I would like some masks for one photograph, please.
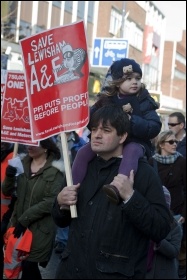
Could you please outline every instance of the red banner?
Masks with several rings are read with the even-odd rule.
[[[29,114],[27,98],[26,93],[26,89],[24,73],[20,72],[12,71],[7,71],[7,75],[6,84],[3,101],[2,107],[1,130],[1,140],[5,142],[17,143],[37,146],[40,144],[36,141],[32,141]]]
[[[29,106],[29,111],[31,123],[31,131],[33,140],[41,140],[65,131],[70,131],[87,126],[89,119],[89,104],[88,87],[89,67],[87,53],[87,45],[83,20],[79,22],[74,24],[59,27],[22,39],[20,43],[22,49],[24,69],[25,73],[27,89],[27,94]]]

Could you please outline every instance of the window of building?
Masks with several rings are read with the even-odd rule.
[[[21,20],[20,23],[19,39],[21,39],[27,37],[31,35],[31,24],[25,21]]]
[[[133,42],[135,47],[140,50],[142,50],[143,40],[143,33],[141,29],[140,31],[140,29],[136,27],[135,29],[135,33],[134,40]]]
[[[115,9],[113,7],[111,11],[110,23],[110,27],[109,32],[113,34],[113,35],[117,35],[120,31],[121,26],[122,22],[122,14]]]
[[[65,11],[72,13],[73,3],[73,1],[65,1],[65,8],[64,6]]]
[[[43,24],[43,26],[40,26],[36,25],[35,29],[36,33],[38,33],[42,32],[46,30],[46,28]]]
[[[61,8],[61,1],[52,1],[52,5],[57,7],[60,8]]]
[[[176,60],[180,62],[181,63],[186,66],[186,58],[180,54],[178,53],[176,53]]]
[[[2,54],[1,52],[1,80],[2,78],[2,69],[7,70],[8,58],[10,57],[6,54]],[[1,98],[2,99],[3,99],[3,97],[1,94]],[[1,100],[1,104],[2,102],[2,100]]]
[[[16,24],[10,21],[8,22],[3,23],[2,28],[3,32],[3,36],[4,38],[9,40],[9,39],[13,41],[15,40],[16,30]]]
[[[88,1],[88,22],[89,22],[93,23],[93,17],[94,19],[93,15],[94,15],[95,1]]]
[[[151,69],[151,88],[155,90],[156,90],[158,85],[157,84],[157,68],[156,70],[153,66]]]
[[[78,1],[78,7],[77,16],[82,19],[84,19],[85,4],[85,1]]]
[[[143,32],[134,22],[126,20],[125,23],[125,38],[128,38],[129,40],[129,44],[141,51],[142,51],[143,43]]]
[[[161,35],[162,31],[163,27],[162,29],[163,23],[163,18],[161,14],[158,14],[156,24],[155,22],[154,30],[160,37]]]
[[[147,88],[152,90],[156,90],[158,86],[157,77],[157,68],[152,67],[151,65],[145,64],[144,68],[143,83],[145,83]]]
[[[185,80],[186,80],[186,74],[176,69],[175,68],[174,74],[174,78]]]

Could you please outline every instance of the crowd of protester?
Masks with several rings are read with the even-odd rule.
[[[61,256],[55,268],[55,279],[177,279],[186,277],[186,138],[185,116],[179,112],[174,112],[168,116],[168,129],[163,131],[161,122],[156,110],[160,107],[150,95],[145,86],[141,83],[142,71],[138,63],[131,59],[122,59],[113,63],[107,74],[105,82],[97,101],[90,109],[90,120],[87,129],[86,141],[75,131],[66,133],[72,171],[73,185],[67,187],[62,146],[60,135],[40,141],[40,146],[21,146],[18,152],[23,168],[23,172],[17,175],[17,169],[7,162],[13,157],[14,143],[1,143],[1,259],[1,273],[3,278],[6,270],[16,269],[4,263],[5,245],[5,236],[8,229],[14,226],[13,235],[14,239],[22,237],[28,228],[32,233],[32,239],[31,248],[27,257],[20,262],[21,268],[20,279],[42,279],[40,267],[46,268],[52,255],[53,250]],[[78,217],[72,219],[70,209],[71,205],[76,205]]]

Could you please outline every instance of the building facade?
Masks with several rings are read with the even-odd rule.
[[[174,41],[166,41],[165,44],[164,51],[163,66],[161,83],[162,93],[163,93],[162,104],[166,111],[172,109],[186,112],[186,30],[183,30],[182,37],[181,41],[178,42]]]
[[[23,70],[21,53],[21,49],[19,45],[19,40],[25,37],[62,25],[66,25],[83,19],[85,26],[87,37],[88,54],[90,63],[90,74],[89,85],[90,101],[94,100],[95,95],[100,90],[103,79],[107,71],[108,67],[97,67],[92,65],[92,59],[94,51],[93,45],[95,38],[110,38],[115,41],[120,38],[128,40],[128,52],[127,57],[135,59],[141,65],[143,72],[143,81],[156,99],[161,103],[160,114],[166,114],[171,111],[179,109],[185,112],[186,108],[185,103],[186,94],[184,84],[186,81],[183,76],[186,74],[186,57],[185,53],[186,49],[185,44],[186,35],[183,32],[183,37],[181,42],[165,42],[165,16],[155,5],[152,1],[1,1],[1,67],[13,70]],[[164,98],[170,100],[165,103],[172,105],[168,108],[165,108]]]

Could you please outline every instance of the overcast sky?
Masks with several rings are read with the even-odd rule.
[[[168,40],[181,40],[182,32],[182,30],[186,29],[186,1],[153,1],[154,3],[165,16],[166,18],[166,35],[165,39]]]

